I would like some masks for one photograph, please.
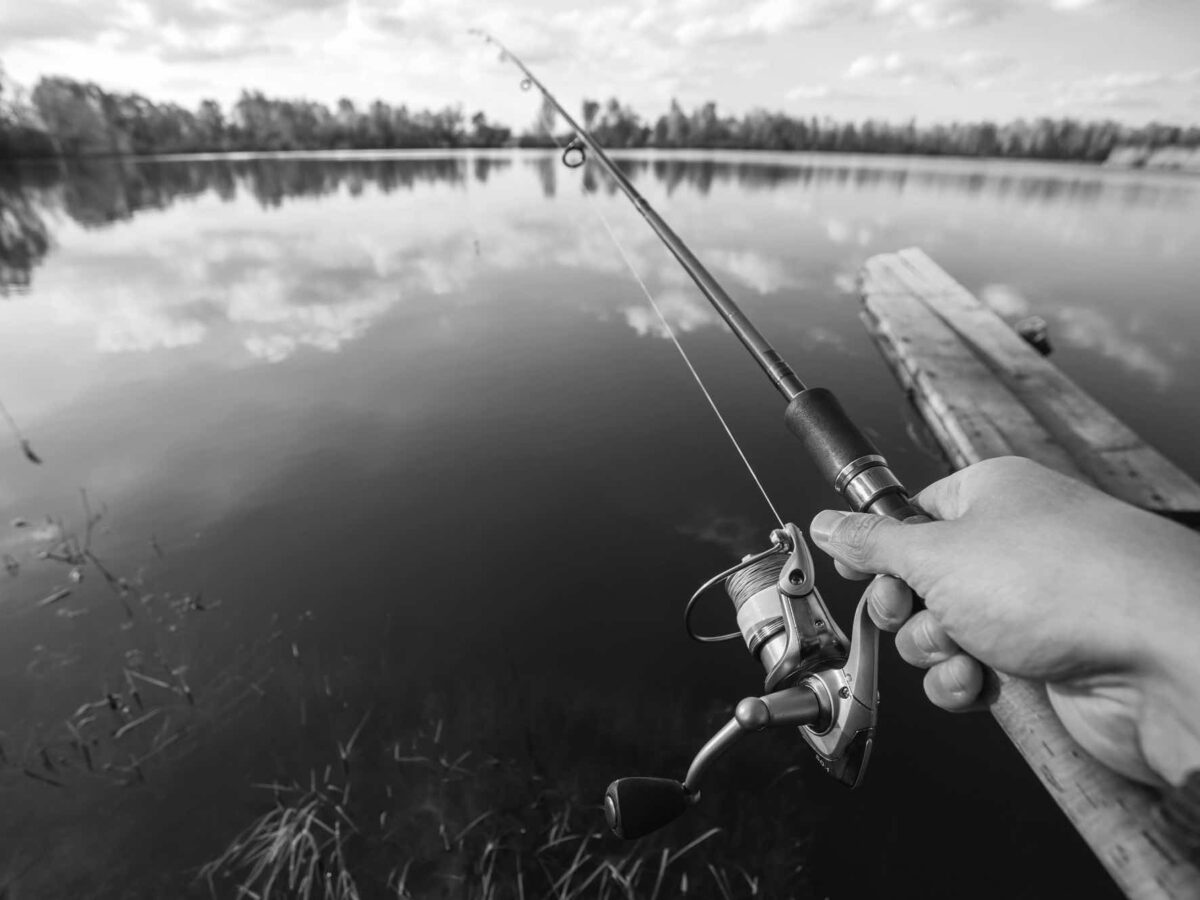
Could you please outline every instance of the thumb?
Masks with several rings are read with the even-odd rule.
[[[922,525],[905,525],[889,518],[873,514],[823,510],[810,523],[810,535],[819,548],[850,569],[870,573],[894,575],[911,584],[917,568],[916,558],[927,539]]]

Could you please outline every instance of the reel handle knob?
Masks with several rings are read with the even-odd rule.
[[[658,830],[681,816],[698,797],[698,793],[689,792],[681,782],[670,779],[650,777],[625,777],[610,783],[605,795],[604,807],[607,824],[618,837],[625,839],[636,839]]]

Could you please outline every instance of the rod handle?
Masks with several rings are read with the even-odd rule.
[[[881,495],[866,511],[891,518],[904,523],[916,524],[933,520],[928,514],[913,503],[905,490]]]
[[[906,490],[893,473],[879,450],[851,419],[833,393],[826,388],[807,388],[793,398],[786,409],[785,420],[788,427],[801,442],[826,481],[840,494],[851,509],[857,512],[869,512],[905,521],[924,515],[911,501]]]

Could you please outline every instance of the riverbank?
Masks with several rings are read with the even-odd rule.
[[[1174,147],[1151,148],[1130,146],[1115,148],[1104,163],[1105,166],[1116,168],[1131,168],[1195,173],[1200,174],[1200,148]]]

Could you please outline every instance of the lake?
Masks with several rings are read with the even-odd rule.
[[[646,897],[658,877],[662,896],[788,891],[797,897],[1117,895],[1106,875],[987,716],[949,716],[924,703],[920,677],[883,646],[880,735],[865,786],[851,794],[829,781],[797,739],[764,734],[723,762],[703,805],[636,853],[600,833],[603,786],[624,773],[681,776],[690,756],[762,677],[741,646],[691,644],[680,623],[684,600],[707,578],[765,542],[774,521],[599,221],[602,212],[681,337],[782,514],[802,527],[833,499],[783,427],[781,400],[632,209],[597,170],[566,170],[553,154],[526,153],[109,161],[20,169],[0,177],[0,398],[14,426],[0,440],[0,896],[207,896],[203,866],[270,810],[318,809],[319,878],[354,877],[362,895],[517,897],[617,890],[607,859]],[[1195,478],[1200,386],[1200,182],[1183,176],[1028,163],[819,155],[678,153],[621,157],[633,181],[702,258],[805,381],[835,389],[914,488],[946,473],[857,318],[856,271],[873,254],[917,245],[1007,317],[1044,316],[1058,365]],[[858,591],[822,562],[818,583],[844,624]],[[218,896],[231,896],[248,867],[235,853],[213,877]],[[728,611],[715,601],[701,616],[707,628],[729,625]],[[677,860],[659,855],[709,835]]]

